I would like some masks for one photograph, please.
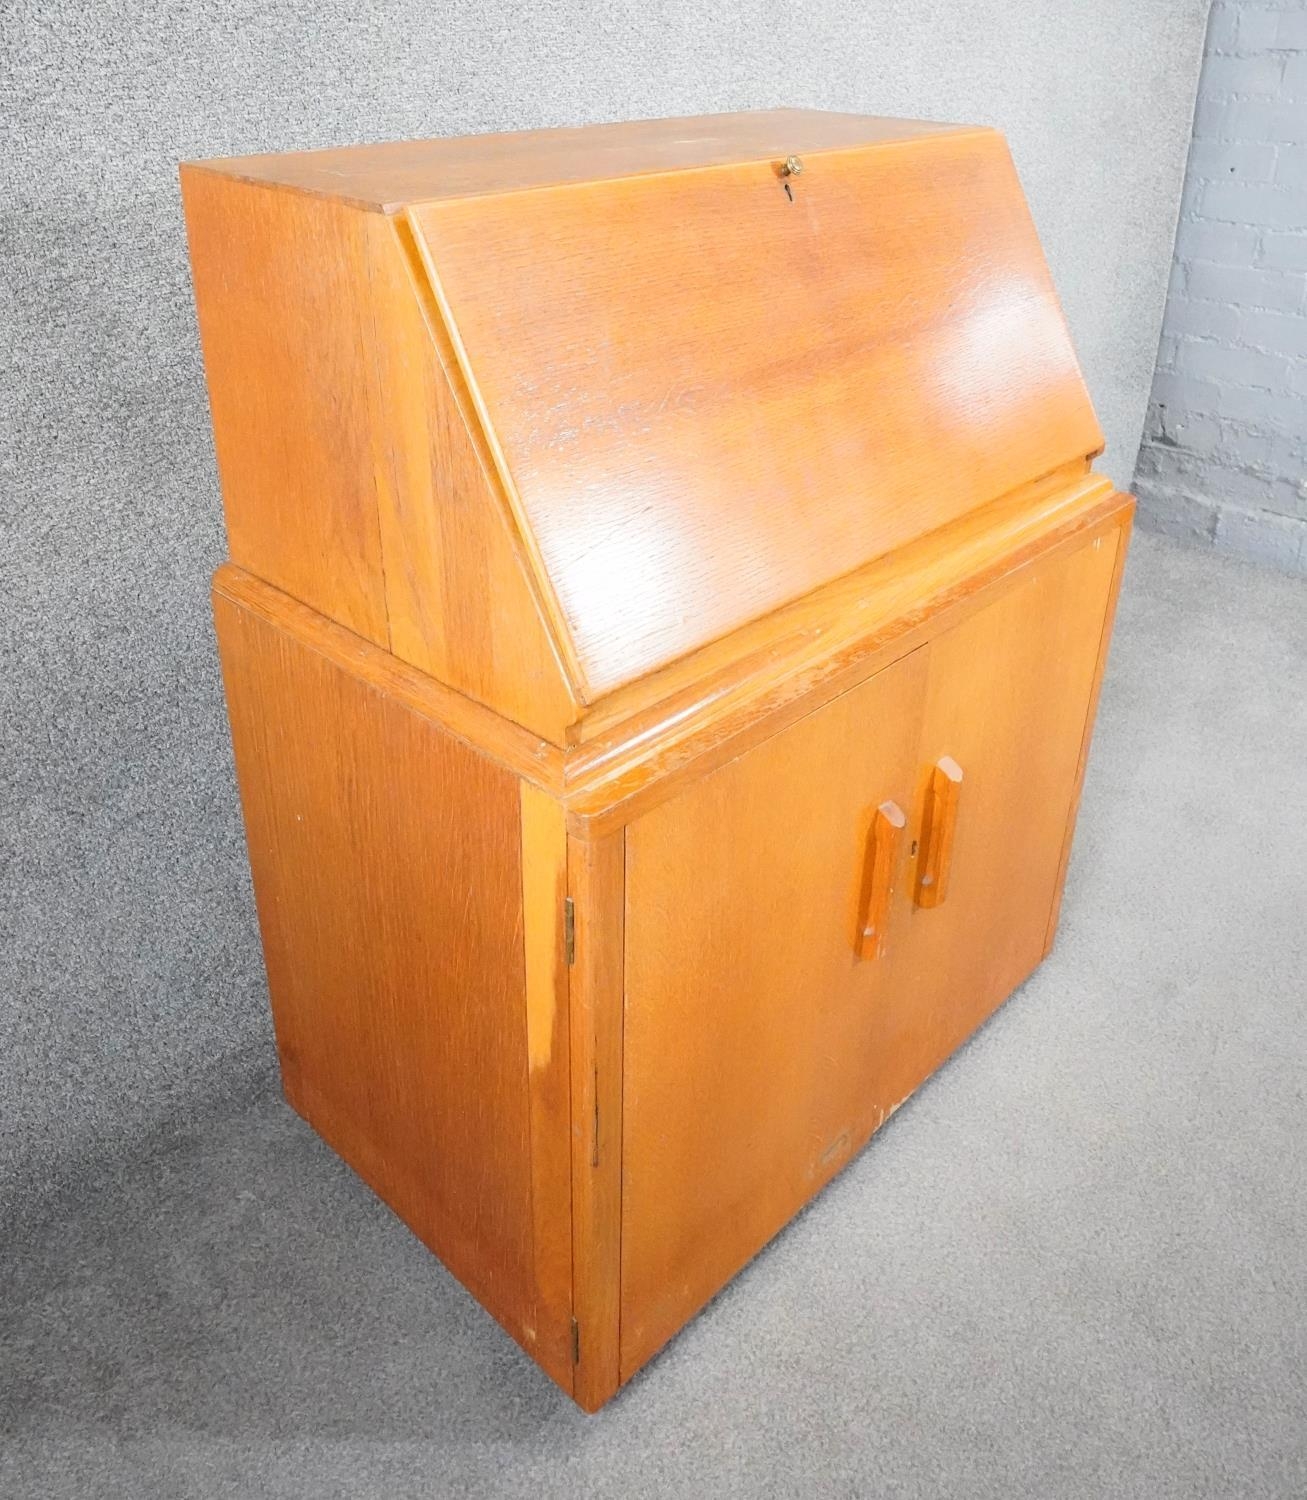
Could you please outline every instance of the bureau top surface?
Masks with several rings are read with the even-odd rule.
[[[781,109],[471,136],[392,142],[310,151],[214,159],[192,165],[240,178],[335,198],[378,211],[394,212],[412,203],[738,163],[787,155],[913,140],[928,136],[965,134],[980,127],[874,117],[813,110]]]

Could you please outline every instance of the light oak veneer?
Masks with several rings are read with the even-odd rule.
[[[186,164],[181,175],[231,555],[214,580],[215,613],[286,1095],[574,1400],[595,1410],[764,1244],[1047,954],[1054,928],[1133,504],[1089,467],[1102,441],[1003,138],[984,128],[775,111]]]

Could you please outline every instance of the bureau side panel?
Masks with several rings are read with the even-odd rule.
[[[352,207],[184,167],[182,176],[197,306],[231,554],[241,567],[506,717],[560,744],[576,708],[502,498],[493,484],[483,436],[463,391],[450,385],[450,354],[439,341],[440,325],[391,218]]]
[[[387,217],[361,214],[369,241],[374,325],[378,505],[392,650],[397,656],[560,745],[577,710],[491,457],[428,286],[398,225]]]
[[[336,203],[249,184],[183,167],[182,182],[194,286],[231,556],[237,563],[375,643],[389,644],[377,491],[377,465],[370,431],[371,370],[363,355],[372,337],[366,216]]]
[[[1098,704],[1109,652],[1122,579],[1132,530],[1134,505],[1131,499],[1128,506],[1119,519],[1113,569],[1094,668],[1086,716],[1081,736],[1072,799],[1063,837],[1054,899],[1046,930],[1044,956],[1052,950],[1060,916],[1062,900],[1087,763],[1098,710]]]
[[[293,634],[217,592],[214,603],[248,843],[285,1090],[293,1105],[525,1347],[534,1352],[536,1327],[527,1002],[522,905],[522,823],[519,780],[404,705],[302,644]]]

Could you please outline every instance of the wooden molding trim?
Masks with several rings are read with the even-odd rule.
[[[215,574],[214,593],[250,607],[313,649],[360,675],[370,686],[439,723],[456,737],[563,801],[573,838],[600,838],[672,795],[688,778],[720,765],[863,681],[1018,580],[1025,567],[1066,550],[1086,535],[1129,523],[1134,501],[1093,473],[1054,491],[1033,507],[1029,493],[999,501],[952,527],[896,556],[839,581],[821,594],[756,625],[759,645],[742,656],[738,640],[717,643],[676,666],[695,684],[637,709],[623,693],[628,712],[605,700],[592,713],[604,732],[567,748],[553,744],[407,664],[231,563]],[[721,650],[719,670],[705,675],[705,655]]]
[[[845,638],[840,641],[834,628],[805,631],[799,622],[790,641],[739,662],[737,672],[705,680],[694,694],[664,702],[648,714],[629,720],[593,745],[566,755],[564,769],[569,828],[574,837],[597,837],[666,799],[685,781],[727,761],[853,687],[1015,584],[1028,566],[1071,549],[1085,537],[1128,522],[1134,501],[1098,476],[1086,476],[1086,482],[1048,512],[1021,523],[1009,515],[989,533],[903,572],[894,567],[892,579],[879,579],[865,572],[845,580]]]
[[[214,575],[213,595],[238,603],[295,637],[305,646],[350,671],[375,692],[397,699],[417,714],[436,722],[458,739],[539,787],[558,792],[562,786],[563,754],[561,749],[333,622],[269,584],[233,564],[223,564]]]

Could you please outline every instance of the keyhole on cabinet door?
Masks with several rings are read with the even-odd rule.
[[[918,841],[913,839],[910,850],[910,855],[916,855],[918,848]]]
[[[787,181],[783,183],[783,188],[787,198],[792,203],[794,199],[790,185]]]

